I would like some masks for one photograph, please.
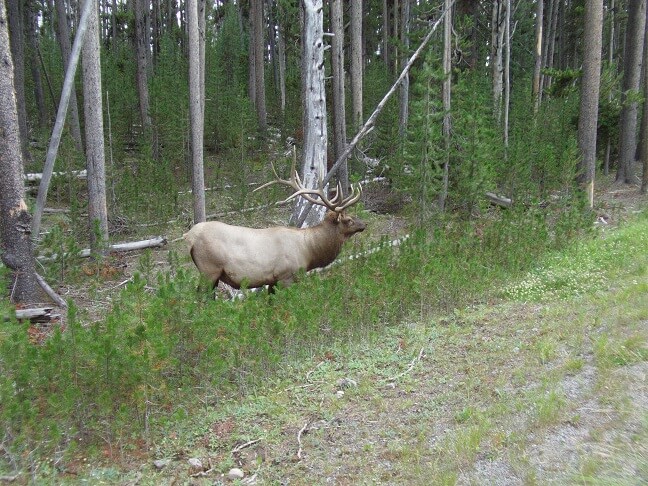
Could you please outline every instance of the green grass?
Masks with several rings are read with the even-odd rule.
[[[591,365],[598,369],[596,385],[589,392],[620,416],[632,414],[615,371],[646,362],[646,284],[648,219],[645,215],[620,230],[570,246],[543,259],[537,240],[518,225],[512,235],[510,221],[493,222],[480,237],[462,237],[459,226],[416,235],[397,252],[386,248],[362,260],[349,261],[326,274],[311,276],[273,296],[252,295],[243,301],[213,301],[195,293],[196,275],[171,255],[170,272],[154,275],[149,256],[142,257],[140,274],[114,298],[105,318],[87,326],[71,309],[66,331],[57,333],[39,347],[30,342],[23,326],[11,322],[0,330],[0,416],[5,426],[5,463],[0,469],[10,472],[31,451],[56,457],[57,467],[100,476],[107,482],[127,480],[131,469],[158,457],[209,457],[215,471],[225,472],[236,462],[230,451],[246,441],[262,439],[243,453],[246,474],[258,470],[266,485],[288,477],[308,485],[321,482],[308,471],[326,470],[341,481],[423,483],[432,476],[451,485],[478,460],[505,460],[517,477],[537,477],[532,461],[522,460],[512,451],[527,451],[532,441],[564,423],[587,423],[578,408],[584,397],[574,398],[562,388],[566,377],[577,378]],[[537,261],[521,282],[531,275],[541,276],[537,300],[519,296],[502,284]],[[185,475],[181,459],[164,471],[146,470],[144,483],[154,484],[169,473]],[[585,456],[581,472],[609,470],[609,461]],[[295,462],[297,435],[306,422],[310,428],[303,436],[304,460]],[[606,288],[588,286],[590,269],[583,262],[595,265]],[[33,474],[43,478],[57,477],[50,463],[41,461]],[[555,279],[568,263],[574,285]],[[497,306],[489,305],[497,295],[508,297]],[[121,466],[103,468],[105,460]],[[79,466],[81,457],[92,466]],[[510,231],[504,239],[502,224]]]

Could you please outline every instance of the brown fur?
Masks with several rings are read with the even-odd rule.
[[[328,265],[337,257],[345,241],[356,233],[365,230],[365,224],[360,220],[342,213],[328,211],[322,223],[314,227],[302,229],[279,227],[256,229],[229,225],[219,222],[198,223],[183,236],[189,245],[191,257],[198,269],[210,279],[215,287],[220,280],[238,289],[245,281],[249,289],[266,285],[272,286],[280,282],[289,285],[300,270],[310,270]]]

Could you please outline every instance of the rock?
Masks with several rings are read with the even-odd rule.
[[[160,470],[167,466],[171,461],[170,459],[160,459],[154,461],[153,464],[156,469]]]
[[[189,465],[193,468],[202,470],[203,469],[203,465],[200,459],[196,458],[190,458],[188,461]]]
[[[336,396],[339,398],[341,398],[345,395],[344,391],[340,390],[336,392]]]
[[[343,389],[348,388],[354,388],[358,386],[357,382],[355,380],[348,378],[343,378],[337,381],[337,385],[338,387]]]
[[[245,475],[243,471],[241,469],[237,468],[233,468],[227,473],[226,477],[231,480],[243,479]]]

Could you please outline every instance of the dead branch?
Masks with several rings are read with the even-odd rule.
[[[300,430],[297,435],[297,439],[299,447],[297,453],[297,457],[300,461],[302,457],[302,445],[301,438],[302,434],[308,431],[308,428],[309,422],[306,422],[302,428]]]
[[[49,322],[61,316],[57,314],[52,314],[53,307],[44,307],[42,308],[18,309],[15,310],[15,315],[18,320],[29,320],[33,322]],[[4,321],[11,319],[7,316],[5,316]]]
[[[410,363],[407,369],[401,373],[393,377],[389,380],[388,381],[392,383],[396,381],[410,372],[419,361],[424,357],[425,353],[424,354],[425,349],[426,348],[422,347],[417,357],[414,358]]]
[[[132,242],[114,244],[108,247],[108,252],[117,252],[137,250],[148,248],[155,248],[164,246],[167,242],[166,238],[162,236],[158,236],[150,239]],[[53,261],[57,259],[59,255],[55,254],[51,256],[44,256],[38,257],[39,261],[44,262]],[[82,258],[88,258],[91,254],[91,249],[83,249],[75,256]]]
[[[67,310],[67,304],[64,299],[59,296],[47,283],[42,276],[35,272],[36,279],[40,286],[43,290],[52,300],[54,302],[60,307]]]
[[[71,171],[67,172],[53,172],[52,176],[56,177],[63,176],[63,177],[68,176],[73,178],[86,179],[87,177],[87,172],[84,168],[84,170]],[[26,173],[24,177],[25,182],[29,183],[40,182],[43,178],[43,173]]]
[[[512,203],[511,199],[504,196],[501,196],[491,192],[486,192],[485,195],[489,200],[491,204],[507,208],[511,207]]]
[[[252,440],[240,445],[235,447],[230,453],[235,454],[246,448],[255,444],[261,441],[262,439],[260,438],[258,439]]]

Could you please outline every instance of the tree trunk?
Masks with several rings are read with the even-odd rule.
[[[55,0],[57,16],[57,35],[63,63],[64,70],[67,72],[70,62],[71,51],[69,27],[65,4],[65,0]],[[72,83],[70,96],[67,109],[69,110],[70,118],[70,133],[75,144],[76,149],[83,154],[83,145],[76,91],[74,83]]]
[[[509,145],[509,124],[510,102],[510,92],[511,90],[510,75],[511,43],[511,33],[510,29],[511,19],[511,0],[505,0],[505,33],[504,37],[505,41],[504,86],[504,109],[503,132],[503,137],[505,150],[507,150]],[[508,151],[506,154],[508,158]]]
[[[503,52],[505,31],[504,20],[504,0],[494,0],[492,10],[491,54],[492,64],[493,105],[493,112],[498,123],[501,123],[502,111],[502,100],[504,80],[504,71]]]
[[[391,59],[390,26],[389,17],[390,19],[390,15],[389,0],[383,0],[382,12],[383,14],[382,41],[382,55],[383,61],[389,73],[391,70]],[[352,8],[353,6],[354,2],[352,4]],[[354,122],[355,125],[355,119]]]
[[[264,134],[267,128],[267,118],[265,94],[264,64],[265,58],[264,53],[265,51],[263,21],[263,0],[250,0],[250,12],[253,38],[249,41],[252,43],[254,54],[254,64],[255,90],[254,97],[258,123],[260,132]]]
[[[279,5],[280,13],[277,25],[277,39],[279,78],[280,104],[282,116],[285,114],[286,102],[286,68],[285,37],[285,18],[281,11],[281,7]]]
[[[343,9],[342,0],[331,0],[330,6],[331,10],[332,40],[332,51],[331,56],[333,88],[332,93],[333,127],[333,140],[334,156],[336,160],[343,153],[346,146],[345,82],[344,61],[344,32]],[[338,180],[341,184],[345,197],[348,192],[348,175],[347,164],[343,164],[337,174]]]
[[[48,121],[43,88],[39,66],[38,56],[39,50],[37,14],[33,4],[27,4],[25,14],[26,36],[27,44],[28,60],[34,85],[33,87],[34,97],[38,114],[38,123],[41,128],[46,127]]]
[[[187,0],[187,11],[189,35],[189,93],[191,138],[192,172],[193,207],[194,211],[194,223],[204,222],[206,219],[203,162],[203,154],[204,120],[202,115],[201,90],[200,85],[201,73],[200,58],[198,14],[198,0]]]
[[[541,81],[541,77],[543,42],[543,0],[537,0],[536,17],[536,27],[534,55],[535,62],[532,87],[534,113],[537,113],[539,109],[541,101],[541,89],[542,85]]]
[[[616,177],[617,182],[626,183],[632,183],[636,182],[633,170],[633,164],[635,157],[638,104],[636,98],[640,85],[641,63],[646,16],[646,0],[629,0],[628,7],[628,21],[626,29],[622,97],[622,108],[620,124],[620,134],[619,165]]]
[[[86,145],[86,155],[88,186],[88,212],[90,227],[91,248],[97,253],[101,252],[103,247],[108,242],[108,225],[105,180],[105,159],[102,102],[99,28],[98,9],[96,3],[89,14],[87,33],[83,48],[82,60],[84,96],[84,110]]]
[[[642,117],[641,149],[640,151],[641,155],[643,173],[642,174],[641,193],[644,194],[648,193],[648,48],[644,44],[643,61],[644,82],[643,91],[644,103]],[[648,7],[646,10],[646,25],[648,25]],[[648,44],[648,34],[645,40]]]
[[[0,174],[0,245],[2,262],[12,271],[11,300],[18,303],[32,303],[38,300],[32,244],[29,231],[31,220],[29,211],[24,198],[23,164],[13,73],[13,63],[9,46],[8,20],[4,0],[0,4]]]
[[[353,129],[356,130],[362,126],[363,120],[363,79],[362,30],[362,1],[352,1],[350,8],[350,51],[351,55],[350,64],[351,93],[352,101],[352,115]]]
[[[15,0],[8,1],[8,12],[7,10],[11,51],[14,62],[14,70],[13,74],[17,107],[21,148],[24,160],[28,162],[31,158],[28,148],[29,134],[27,119],[25,91],[24,58],[23,29],[23,23],[21,11],[22,2]]]
[[[451,65],[452,43],[452,6],[453,0],[445,0],[445,4],[446,14],[444,20],[444,38],[443,61],[443,73],[444,79],[442,88],[443,110],[444,114],[443,121],[444,157],[442,179],[442,185],[438,200],[440,210],[444,212],[448,195],[449,177],[449,168],[451,144],[451,138],[452,122],[450,110],[451,110],[451,86],[452,76]]]
[[[137,61],[136,66],[136,75],[137,87],[139,98],[139,108],[140,120],[144,134],[147,139],[150,137],[151,125],[148,84],[148,52],[150,48],[148,33],[146,29],[150,5],[148,0],[134,0],[134,4],[136,57]]]
[[[324,74],[323,11],[323,0],[303,0],[304,16],[302,68],[302,78],[304,98],[304,137],[302,159],[302,179],[304,187],[311,188],[316,188],[326,173],[327,131],[326,97],[325,93]],[[308,227],[314,226],[322,220],[325,213],[325,207],[319,206],[310,211],[310,206],[305,199],[298,197],[291,219],[291,224],[295,224],[301,220],[302,212],[308,211],[308,215],[303,223]]]
[[[399,137],[403,143],[407,133],[409,114],[409,75],[405,75],[400,87],[399,114]],[[408,64],[409,44],[410,16],[410,0],[402,0],[401,11],[401,28],[402,64],[404,66]]]
[[[596,165],[596,149],[601,60],[602,44],[603,0],[591,0],[585,3],[584,20],[584,45],[588,47],[584,51],[579,120],[578,127],[578,143],[582,158],[580,164],[580,174],[579,179],[587,194],[590,208],[593,208],[594,180]]]

